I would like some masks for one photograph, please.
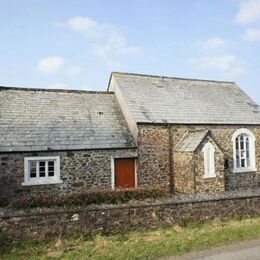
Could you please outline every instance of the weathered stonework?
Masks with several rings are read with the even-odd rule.
[[[197,178],[198,185],[197,192],[218,191],[238,189],[246,189],[255,188],[260,186],[260,127],[239,125],[235,126],[223,125],[171,125],[170,128],[171,133],[169,133],[169,126],[156,124],[138,124],[138,178],[140,185],[146,186],[157,185],[166,187],[170,182],[171,168],[172,170],[173,188],[176,187],[186,192],[192,192],[191,188],[193,180],[189,179],[189,172],[192,165],[187,165],[187,158],[179,158],[182,156],[173,152],[185,133],[191,130],[210,130],[213,138],[217,145],[216,160],[217,173],[223,172],[223,175],[217,175],[217,179],[205,181],[203,185],[201,179]],[[257,172],[251,173],[233,173],[233,149],[232,136],[239,128],[246,128],[253,132],[256,138],[255,146],[256,156],[255,154]],[[197,161],[199,174],[201,177],[204,170],[203,158],[202,154],[194,157],[194,162]],[[180,182],[177,178],[181,171],[186,171],[182,175],[184,179]],[[224,164],[228,164],[228,168],[223,171]],[[172,165],[170,165],[170,153],[172,157],[171,158]],[[223,188],[223,179],[226,185]],[[172,145],[171,150],[169,145]],[[219,149],[223,155],[220,154]]]
[[[112,170],[111,166],[112,158],[117,158],[136,157],[136,149],[119,149],[117,150],[99,150],[56,152],[22,153],[16,153],[0,154],[0,199],[9,199],[16,198],[22,195],[26,195],[43,193],[43,194],[86,191],[92,189],[111,188],[111,178]],[[32,156],[60,156],[61,164],[61,178],[63,182],[62,184],[39,185],[33,186],[22,186],[22,182],[24,181],[24,157],[29,157]]]
[[[169,133],[166,127],[143,126],[139,126],[138,131],[138,167],[137,165],[138,173],[138,182],[139,186],[148,187],[156,186],[165,187],[169,187],[170,180],[169,171]]]
[[[180,152],[175,152],[174,155],[174,171],[175,175],[174,176],[175,186],[175,190],[176,192],[185,193],[194,193],[195,191],[195,167],[194,154],[191,152],[184,152],[186,153]]]
[[[243,189],[247,189],[260,187],[260,128],[252,126],[229,126],[205,125],[201,126],[193,125],[188,126],[186,125],[182,125],[178,126],[172,126],[173,135],[173,143],[174,147],[180,140],[180,137],[187,131],[191,130],[195,130],[210,129],[214,140],[223,153],[225,160],[228,160],[228,167],[225,171],[224,175],[225,183],[225,190]],[[255,155],[257,172],[249,173],[251,172],[243,173],[232,173],[233,165],[233,149],[232,136],[237,130],[242,128],[245,128],[251,131],[254,135],[256,139],[255,144]],[[224,161],[223,164],[224,167]]]
[[[225,190],[224,175],[224,157],[222,152],[212,139],[204,141],[194,152],[174,152],[174,163],[175,161],[174,170],[175,190],[178,192],[188,193],[221,192]],[[202,149],[207,142],[211,142],[215,148],[215,171],[216,177],[210,178],[204,178],[204,154]]]
[[[111,233],[126,232],[130,230],[135,230],[147,228],[166,227],[175,224],[182,224],[191,221],[202,221],[215,218],[221,218],[223,219],[236,216],[253,215],[260,215],[260,195],[248,196],[227,198],[228,197],[199,200],[193,200],[174,202],[162,202],[151,204],[121,205],[115,206],[106,206],[90,207],[78,209],[45,209],[4,213],[0,210],[0,234],[2,239],[4,238],[6,242],[26,240],[39,240],[57,237],[75,236],[99,233]]]
[[[260,187],[260,179],[259,172],[255,172],[235,173],[230,172],[232,171],[227,171],[226,175],[225,176],[226,190],[239,190],[254,189],[258,187]]]

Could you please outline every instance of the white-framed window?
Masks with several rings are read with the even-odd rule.
[[[24,182],[21,184],[24,186],[30,185],[34,185],[55,184],[62,183],[61,179],[60,178],[60,157],[58,156],[53,156],[49,157],[25,157],[24,160]]]
[[[215,149],[212,143],[209,142],[205,144],[202,150],[204,154],[204,178],[212,178],[216,177],[215,170]]]
[[[253,133],[247,129],[238,129],[234,134],[232,138],[233,146],[233,153],[234,167],[233,171],[236,172],[245,172],[256,171],[255,160],[255,138]]]

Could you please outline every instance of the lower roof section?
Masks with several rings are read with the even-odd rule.
[[[26,89],[0,87],[0,152],[25,151],[66,150],[91,149],[106,149],[134,147],[133,139],[129,130],[113,93],[103,92],[72,91],[60,90]]]

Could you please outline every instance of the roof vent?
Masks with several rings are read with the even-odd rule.
[[[98,112],[99,115],[103,115],[105,113],[101,112]]]

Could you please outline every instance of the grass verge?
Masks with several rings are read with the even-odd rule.
[[[184,226],[175,225],[168,228],[162,228],[154,230],[136,231],[123,234],[107,235],[83,236],[79,238],[59,239],[50,241],[32,242],[27,242],[6,246],[0,246],[0,259],[99,259],[152,259],[163,256],[172,255],[181,255],[190,251],[207,249],[213,247],[230,244],[239,241],[260,238],[260,217],[252,217],[248,218],[231,219],[226,221],[214,220],[202,224],[190,223]]]

